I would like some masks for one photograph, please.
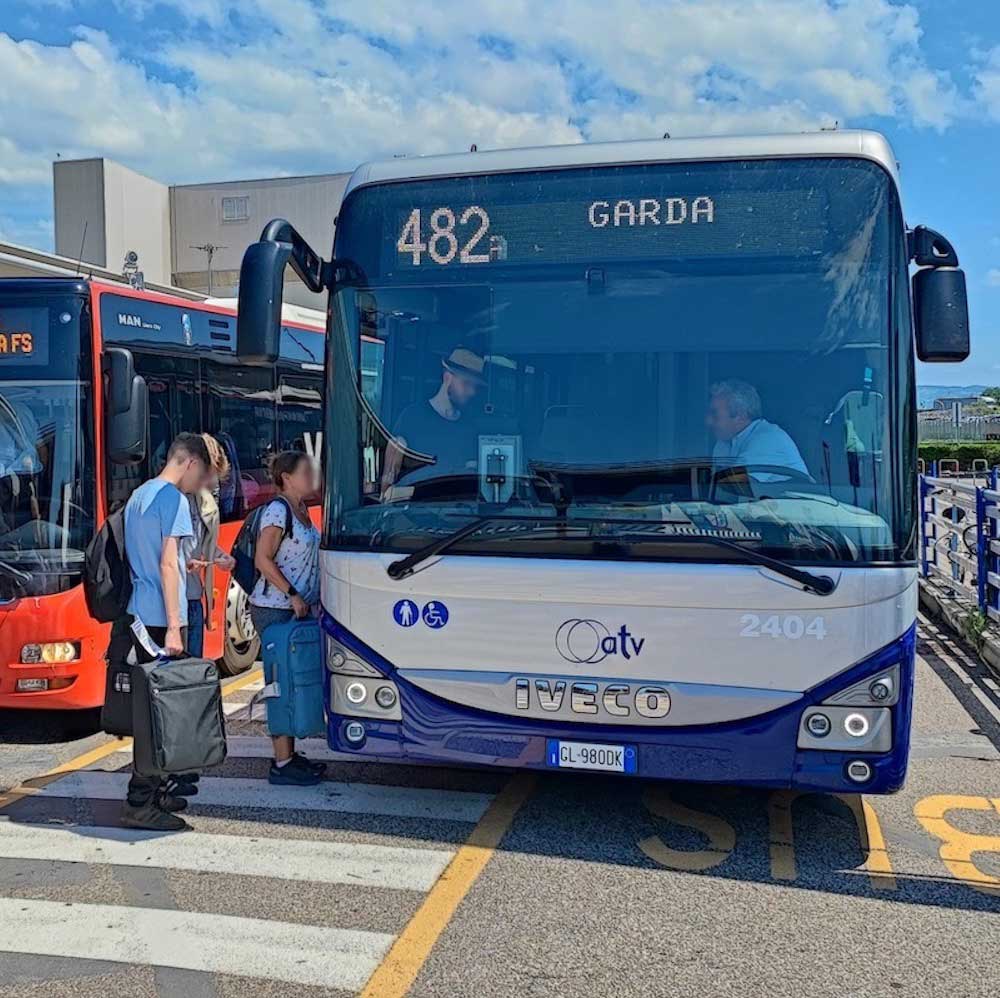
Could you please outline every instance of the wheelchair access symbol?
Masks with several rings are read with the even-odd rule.
[[[402,599],[395,604],[393,610],[393,615],[396,622],[399,626],[408,628],[416,624],[419,616],[419,610],[417,605],[413,601],[406,599]]]
[[[446,606],[439,601],[430,601],[424,607],[422,613],[422,618],[427,627],[434,629],[439,629],[444,627],[448,623],[449,617],[449,613]]]

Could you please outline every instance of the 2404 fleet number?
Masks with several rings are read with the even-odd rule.
[[[797,615],[777,615],[761,616],[754,614],[745,614],[740,617],[741,630],[740,637],[756,638],[765,637],[778,638],[782,637],[793,640],[809,637],[822,641],[826,635],[826,627],[824,618],[818,615],[810,620]]]

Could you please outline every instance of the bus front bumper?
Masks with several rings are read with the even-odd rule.
[[[38,597],[28,597],[0,604],[0,708],[73,710],[94,708],[103,704],[105,681],[105,653],[109,628],[92,621],[87,611],[81,585],[66,592]],[[57,656],[69,661],[24,661],[42,656],[32,652],[25,655],[26,646],[57,646]],[[64,646],[70,646],[73,650],[68,654]]]
[[[907,768],[915,650],[915,628],[860,663],[804,693],[800,699],[781,708],[743,720],[705,726],[617,727],[519,719],[458,705],[417,688],[337,622],[325,614],[324,629],[331,638],[378,668],[398,691],[399,721],[389,721],[329,712],[331,683],[326,683],[329,745],[334,751],[365,760],[409,763],[551,769],[549,748],[555,740],[634,748],[632,775],[649,778],[839,793],[892,793],[902,788]],[[805,712],[850,686],[884,671],[888,666],[898,666],[899,696],[891,710],[892,744],[888,751],[866,753],[798,748]]]

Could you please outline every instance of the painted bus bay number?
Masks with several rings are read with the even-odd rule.
[[[481,264],[490,262],[490,252],[473,252],[489,232],[490,220],[488,213],[481,206],[473,205],[462,210],[460,215],[448,207],[439,207],[430,212],[429,219],[430,231],[425,242],[421,209],[413,209],[405,221],[396,245],[400,254],[411,254],[413,265],[420,266],[424,252],[438,265],[447,265],[454,261],[456,254],[461,264]],[[463,227],[464,242],[460,242],[455,225]]]
[[[823,641],[826,635],[825,619],[819,615],[807,623],[803,617],[793,615],[789,616],[773,615],[764,617],[754,614],[745,614],[740,617],[741,630],[740,637],[756,638],[765,636],[775,638],[783,637],[794,640],[807,636]]]

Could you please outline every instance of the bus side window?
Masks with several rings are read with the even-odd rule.
[[[234,502],[221,502],[223,519],[237,519],[273,496],[274,490],[269,481],[267,470],[267,458],[276,451],[274,374],[272,369],[240,366],[235,364],[210,361],[205,364],[205,423],[207,430],[219,440],[231,463],[232,488],[225,493],[224,499],[234,492]]]
[[[136,372],[145,378],[149,393],[149,443],[146,463],[131,465],[109,465],[108,477],[109,489],[109,508],[115,509],[126,501],[133,490],[145,480],[158,474],[163,468],[171,441],[180,432],[201,432],[201,424],[198,401],[199,383],[197,362],[190,359],[133,351]]]
[[[322,378],[321,374],[305,375],[280,374],[277,410],[277,445],[279,450],[301,450],[314,459],[318,469],[322,446],[321,428],[322,420]],[[318,492],[309,502],[320,502]]]

